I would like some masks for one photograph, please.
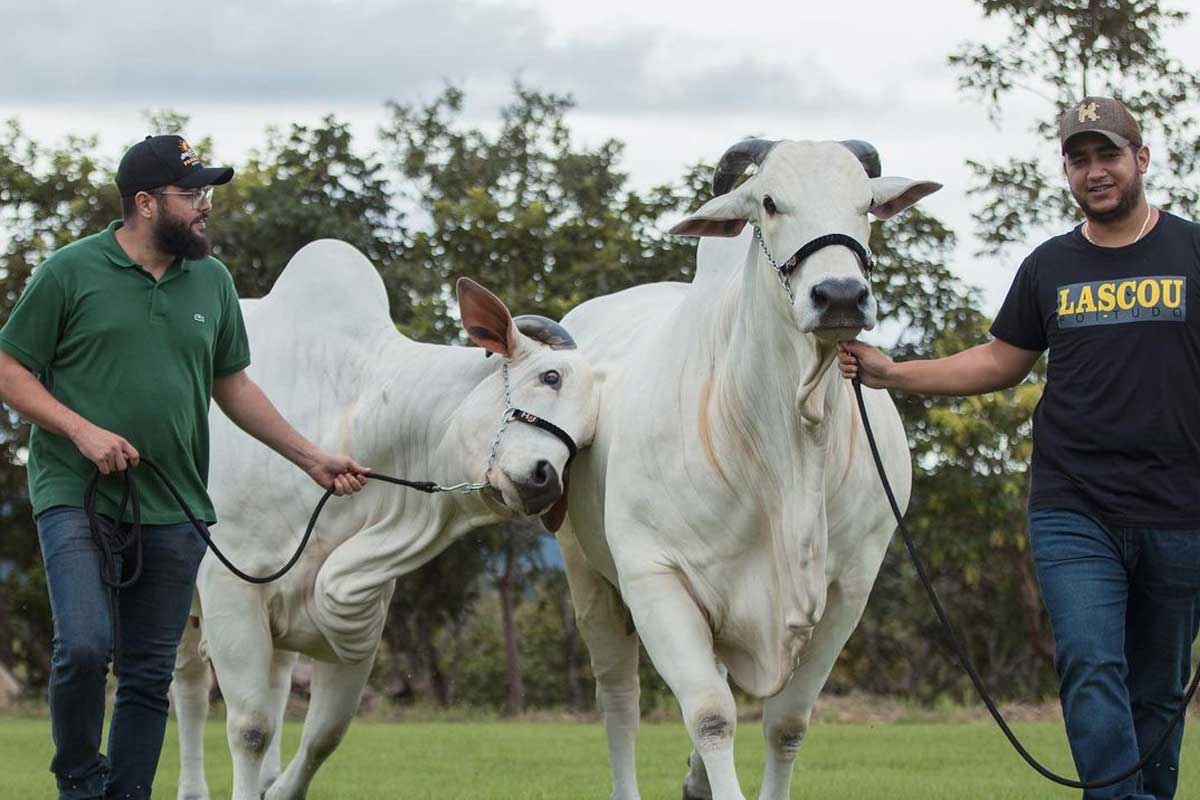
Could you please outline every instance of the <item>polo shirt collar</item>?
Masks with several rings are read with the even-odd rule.
[[[116,240],[115,233],[124,223],[120,220],[113,220],[100,235],[100,246],[103,253],[114,265],[124,268],[131,268],[136,265]]]
[[[100,247],[105,256],[116,266],[123,268],[132,268],[137,266],[121,246],[115,237],[115,232],[124,225],[123,220],[113,220],[100,235]],[[168,271],[177,266],[181,271],[186,272],[190,271],[193,262],[181,259],[170,267]]]

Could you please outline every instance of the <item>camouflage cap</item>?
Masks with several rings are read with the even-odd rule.
[[[1061,145],[1064,153],[1069,139],[1078,134],[1088,132],[1101,134],[1120,148],[1133,144],[1140,147],[1142,143],[1141,131],[1137,122],[1127,108],[1116,99],[1089,95],[1065,112],[1059,121],[1059,132]]]

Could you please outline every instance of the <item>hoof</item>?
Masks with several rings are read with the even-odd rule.
[[[691,781],[685,780],[682,793],[682,800],[713,800],[713,796],[708,786],[706,785],[699,789],[691,785]]]
[[[712,793],[708,783],[707,774],[702,760],[693,752],[688,759],[689,772],[685,777],[682,795],[683,800],[712,800]]]

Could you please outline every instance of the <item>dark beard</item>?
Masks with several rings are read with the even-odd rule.
[[[156,248],[161,252],[186,260],[197,260],[208,256],[211,251],[211,243],[206,236],[193,233],[189,223],[162,213],[156,221],[152,231]]]
[[[1126,191],[1122,192],[1118,203],[1111,210],[1102,212],[1097,211],[1090,207],[1086,200],[1086,195],[1082,198],[1076,195],[1075,198],[1087,219],[1098,224],[1107,224],[1127,219],[1141,199],[1144,191],[1140,173]]]

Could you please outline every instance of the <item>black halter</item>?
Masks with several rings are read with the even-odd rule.
[[[800,248],[786,263],[776,267],[784,276],[790,276],[791,272],[802,262],[818,251],[829,246],[839,245],[847,247],[858,257],[867,278],[871,278],[875,265],[872,255],[868,249],[855,238],[845,234],[837,233],[830,233],[813,239]]]
[[[513,406],[509,413],[509,418],[534,426],[550,433],[555,436],[568,448],[569,456],[564,466],[568,466],[573,461],[577,454],[578,448],[575,442],[567,432],[549,421],[536,415]]]
[[[856,255],[869,282],[876,264],[869,249],[852,236],[839,233],[826,234],[815,238],[804,245],[783,264],[778,263],[768,249],[760,228],[755,226],[755,236],[768,260],[776,271],[778,279],[790,301],[794,302],[794,296],[790,283],[790,276],[800,263],[825,247],[840,245],[848,248]]]

